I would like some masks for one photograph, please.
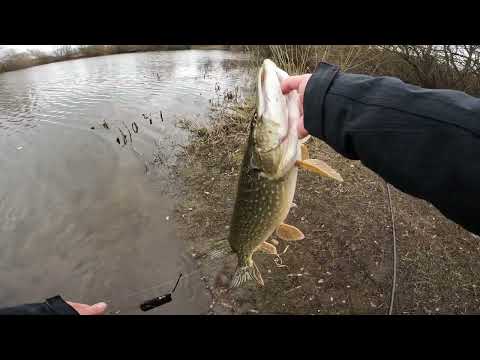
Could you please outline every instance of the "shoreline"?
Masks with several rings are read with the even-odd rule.
[[[114,51],[103,53],[82,53],[77,50],[75,53],[65,56],[59,56],[43,54],[41,57],[26,59],[27,53],[17,53],[10,56],[14,58],[19,56],[22,62],[23,61],[27,63],[15,63],[13,59],[11,64],[7,62],[10,60],[7,56],[5,64],[5,59],[0,60],[0,74],[29,68],[47,64],[73,60],[120,54],[136,53],[162,51],[200,50],[230,50],[235,51],[236,49],[229,46],[221,45],[164,45],[154,49],[149,49],[133,48],[129,50]]]

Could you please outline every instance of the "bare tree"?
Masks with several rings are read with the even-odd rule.
[[[73,47],[70,45],[60,45],[55,48],[54,52],[53,52],[56,57],[62,58],[66,58],[72,56],[74,52]]]
[[[401,79],[429,88],[447,88],[460,90],[475,95],[480,95],[480,45],[389,45],[380,47],[392,56],[388,62],[388,69],[395,75],[401,74]]]

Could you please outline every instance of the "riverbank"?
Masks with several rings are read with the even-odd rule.
[[[193,141],[184,150],[176,176],[184,182],[184,200],[175,212],[179,236],[187,240],[191,254],[197,260],[214,299],[213,312],[217,314],[272,313],[307,314],[388,314],[392,292],[393,260],[392,224],[386,185],[382,179],[357,161],[351,161],[334,152],[328,145],[316,139],[310,140],[307,145],[312,157],[324,160],[342,175],[344,183],[333,182],[306,172],[300,172],[294,202],[297,206],[291,209],[287,222],[300,228],[307,237],[302,241],[291,243],[280,242],[278,249],[284,266],[278,267],[272,256],[259,253],[254,257],[265,281],[265,288],[257,288],[254,283],[230,292],[227,289],[236,264],[235,256],[211,260],[205,257],[218,243],[226,240],[249,123],[254,106],[252,98],[239,103],[228,101],[212,109],[212,127],[201,128],[192,123],[185,123],[192,133]],[[390,186],[397,240],[397,283],[393,314],[468,314],[480,312],[480,295],[478,291],[480,268],[477,260],[480,255],[479,239],[447,219],[428,203],[405,194]]]
[[[0,60],[0,73],[13,71],[50,63],[86,58],[102,56],[125,53],[130,53],[154,51],[169,51],[195,49],[204,50],[238,50],[238,47],[222,45],[89,45],[76,48],[69,46],[60,47],[51,54],[47,54],[40,51],[33,51],[18,53],[12,52]]]

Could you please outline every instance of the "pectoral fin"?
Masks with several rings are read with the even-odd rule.
[[[307,159],[305,160],[297,160],[295,164],[298,167],[314,173],[318,174],[322,176],[329,177],[338,181],[343,182],[343,179],[339,173],[338,173],[332,168],[324,162],[320,160],[316,159]]]
[[[276,233],[279,238],[285,241],[294,241],[303,240],[305,237],[303,233],[297,228],[291,225],[286,224],[282,223],[277,229]]]
[[[309,152],[307,146],[304,144],[302,144],[300,145],[301,149],[301,159],[304,160],[305,160],[309,158]]]

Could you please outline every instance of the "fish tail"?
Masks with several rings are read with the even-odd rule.
[[[245,283],[254,279],[260,286],[264,286],[264,282],[260,272],[253,259],[248,266],[248,264],[243,266],[240,262],[236,269],[232,279],[231,288],[238,287]]]

